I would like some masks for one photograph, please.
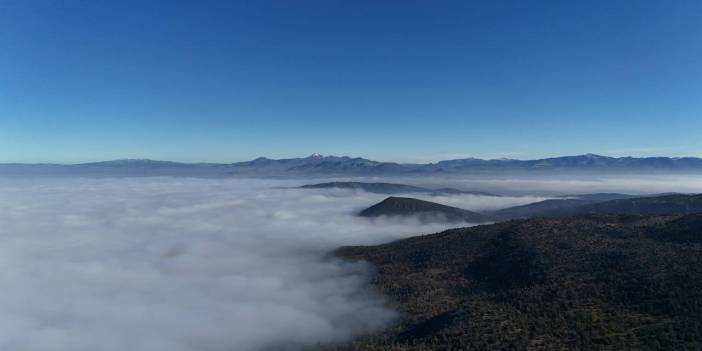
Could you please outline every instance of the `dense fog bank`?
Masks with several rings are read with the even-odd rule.
[[[314,181],[283,181],[171,178],[46,178],[24,179],[0,177],[0,284],[4,292],[0,304],[0,350],[114,351],[131,350],[251,350],[297,348],[318,343],[337,342],[384,327],[398,316],[381,296],[368,289],[369,267],[364,264],[344,262],[326,257],[327,252],[341,245],[371,244],[446,229],[449,225],[420,223],[414,220],[380,219],[372,221],[354,216],[361,209],[383,199],[384,195],[331,189],[307,190],[286,188]],[[488,197],[470,195],[433,197],[426,195],[419,197],[472,210],[496,209],[541,200],[544,196]],[[523,191],[526,185],[516,182]]]

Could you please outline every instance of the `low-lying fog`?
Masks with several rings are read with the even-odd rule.
[[[122,351],[127,350],[150,350],[189,351],[294,349],[319,343],[344,341],[360,333],[380,329],[397,317],[381,296],[368,290],[369,266],[324,258],[329,251],[341,245],[371,244],[441,230],[450,226],[395,220],[369,220],[353,216],[359,210],[383,199],[384,195],[350,191],[281,189],[313,181],[275,181],[220,179],[151,178],[93,179],[68,178],[0,179],[0,350]],[[495,209],[537,201],[545,197],[423,196],[423,198],[472,210]]]
[[[493,193],[509,195],[556,195],[610,192],[633,194],[655,194],[668,192],[695,193],[702,192],[702,174],[648,174],[644,172],[637,174],[630,173],[622,174],[603,174],[561,173],[555,172],[551,174],[531,174],[519,175],[511,174],[440,177],[409,177],[388,179],[380,178],[371,178],[355,179],[355,181],[403,183],[423,186],[431,188],[454,187],[466,190],[479,190]]]

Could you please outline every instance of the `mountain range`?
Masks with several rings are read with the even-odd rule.
[[[254,176],[261,177],[338,176],[424,175],[505,172],[581,171],[604,172],[702,172],[702,158],[688,157],[677,158],[665,157],[612,157],[590,154],[529,160],[499,159],[483,159],[473,158],[449,160],[424,164],[381,162],[358,157],[338,156],[325,156],[315,154],[302,158],[272,159],[261,157],[250,161],[231,163],[187,163],[141,159],[132,159],[74,164],[36,164],[8,163],[0,164],[0,174],[63,174],[137,176],[190,176],[213,177]]]

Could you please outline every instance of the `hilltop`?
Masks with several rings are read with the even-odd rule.
[[[424,221],[438,221],[461,222],[478,223],[487,222],[492,219],[486,215],[458,208],[427,201],[411,198],[392,196],[360,212],[359,216],[368,217],[393,216],[415,216]]]

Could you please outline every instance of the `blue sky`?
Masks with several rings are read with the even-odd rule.
[[[430,161],[471,156],[525,158],[575,154],[702,156],[702,1],[313,1],[60,1],[4,0],[0,2],[0,162],[77,162],[122,158],[148,158],[187,161],[238,161],[263,155],[273,158],[303,156],[314,152],[402,161]]]

